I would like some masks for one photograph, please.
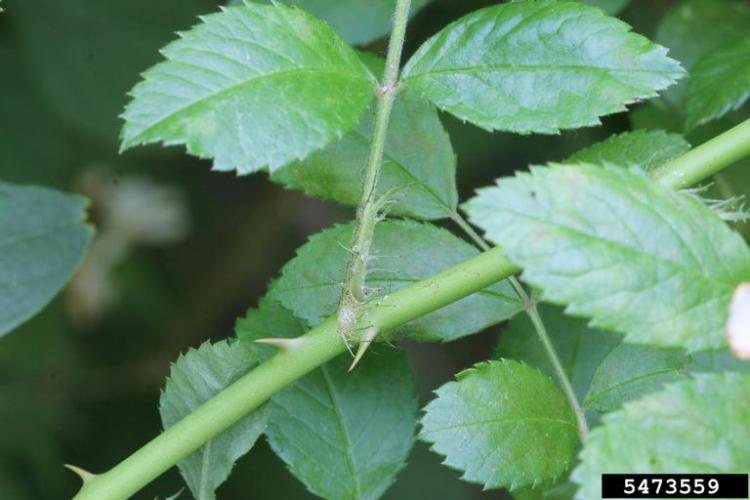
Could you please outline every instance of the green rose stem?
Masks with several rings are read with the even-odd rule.
[[[100,475],[83,474],[84,484],[75,499],[80,500],[126,499],[265,402],[283,388],[346,350],[346,346],[338,332],[335,318],[331,318],[280,350],[276,356],[260,365],[110,470]],[[364,306],[369,320],[381,331],[389,330],[457,301],[519,272],[519,268],[505,259],[500,248],[494,248],[437,275],[373,301]],[[750,119],[654,171],[653,175],[667,186],[680,189],[701,181],[746,156],[750,155]]]
[[[365,313],[363,306],[367,301],[366,279],[370,257],[370,251],[376,225],[385,207],[388,195],[377,196],[377,185],[380,174],[391,112],[399,87],[399,71],[406,28],[408,22],[411,0],[398,0],[394,14],[394,25],[389,43],[383,79],[377,90],[375,124],[368,162],[366,168],[362,194],[358,208],[351,250],[352,254],[342,292],[338,313],[338,328],[347,343],[351,340],[360,340],[352,337],[355,332],[364,331],[359,350],[352,364],[352,368],[356,365],[379,330],[372,327]],[[362,328],[362,323],[366,323],[366,328]]]
[[[683,189],[696,184],[738,161],[750,155],[750,120],[747,120],[683,155],[670,161],[660,168],[651,173],[661,183],[676,189]]]

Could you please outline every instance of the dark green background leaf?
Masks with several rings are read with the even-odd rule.
[[[613,15],[617,14],[625,8],[628,4],[630,0],[581,0],[583,3],[591,6],[600,8],[608,14]]]
[[[66,122],[90,137],[104,142],[110,150],[116,144],[120,124],[118,116],[127,100],[125,93],[137,79],[139,73],[158,60],[158,49],[172,38],[175,30],[185,28],[195,21],[195,17],[211,8],[209,2],[202,0],[109,0],[105,2],[97,0],[33,0],[7,0],[6,15],[12,23],[19,40],[20,49],[15,55],[28,65],[34,78],[31,83],[43,95],[45,104],[49,104]]]
[[[692,128],[713,119],[718,118],[733,110],[737,109],[745,103],[750,96],[750,28],[747,28],[748,36],[720,47],[708,53],[698,60],[694,66],[689,84],[687,112],[687,127]]]
[[[685,69],[692,72],[693,65],[702,56],[747,34],[747,28],[750,24],[750,8],[747,3],[740,0],[683,0],[675,5],[664,17],[659,24],[655,37],[656,42],[667,47],[671,57],[679,61]],[[664,96],[672,106],[672,112],[684,114],[684,101],[689,79],[666,91]]]
[[[397,0],[347,0],[343,2],[339,0],[280,0],[281,3],[293,5],[305,10],[328,23],[334,28],[348,41],[353,44],[366,44],[387,34],[391,29],[391,21]],[[411,16],[415,14],[431,0],[412,0]],[[244,0],[232,0],[228,5],[241,5]],[[271,3],[266,0],[261,0],[256,3]]]
[[[0,45],[0,65],[4,74],[14,76],[0,78],[0,95],[6,96],[0,101],[0,122],[3,126],[0,136],[0,179],[7,182],[41,184],[55,188],[65,176],[66,164],[69,157],[70,149],[64,128],[56,118],[55,114],[45,107],[40,98],[33,88],[33,81],[26,77],[23,64],[16,53]],[[38,127],[41,122],[45,127]]]
[[[19,186],[0,182],[0,336],[6,334],[45,306],[70,278],[83,257],[93,234],[92,228],[85,223],[87,201],[83,198],[39,187]]]

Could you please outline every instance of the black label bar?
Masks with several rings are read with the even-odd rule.
[[[732,498],[749,499],[748,474],[603,474],[601,482],[603,498],[627,499],[632,498]]]

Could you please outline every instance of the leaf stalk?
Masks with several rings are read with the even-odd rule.
[[[363,188],[356,219],[351,248],[353,254],[350,260],[338,310],[338,329],[348,345],[354,333],[362,330],[372,331],[369,324],[363,326],[364,315],[362,306],[368,301],[366,285],[367,270],[375,228],[384,200],[377,197],[377,187],[380,174],[391,113],[395,99],[399,91],[399,72],[407,23],[412,0],[398,0],[394,13],[394,24],[389,43],[383,78],[377,90],[375,123],[372,142],[365,173]],[[360,359],[365,352],[361,352],[357,354]]]
[[[536,333],[554,370],[559,383],[576,417],[581,441],[585,438],[588,431],[588,426],[583,408],[576,395],[570,379],[567,375],[557,352],[552,342],[539,312],[536,301],[532,300],[518,279],[511,275],[508,279],[516,294],[524,305],[525,311],[529,317]],[[453,213],[451,218],[475,243],[483,251],[490,250],[490,246],[459,213]]]

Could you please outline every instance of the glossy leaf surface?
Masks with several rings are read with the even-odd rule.
[[[243,175],[267,166],[272,171],[293,160],[303,158],[351,129],[359,120],[374,95],[374,80],[353,50],[330,27],[301,10],[277,4],[272,6],[250,4],[203,17],[203,22],[163,49],[166,60],[145,72],[142,81],[130,91],[133,98],[123,114],[122,148],[126,149],[139,144],[162,142],[167,145],[184,144],[190,153],[203,158],[212,158],[216,170],[235,170]]]

